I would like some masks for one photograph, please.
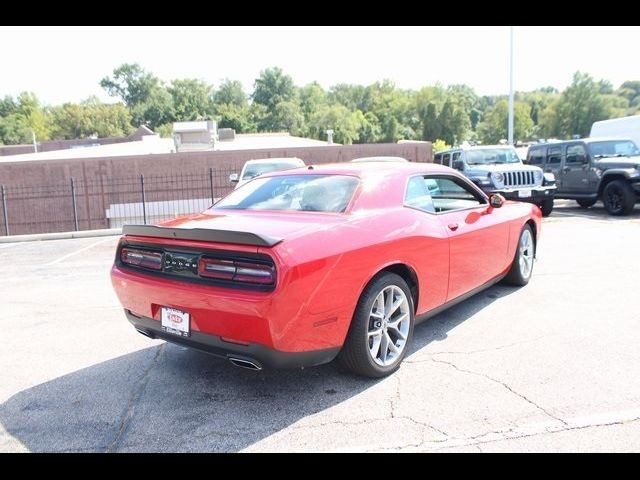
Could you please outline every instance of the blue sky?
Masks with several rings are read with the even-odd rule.
[[[325,87],[338,83],[368,84],[385,78],[393,80],[399,87],[412,88],[435,84],[467,83],[480,94],[499,94],[508,92],[509,27],[450,27],[75,27],[0,27],[0,43],[3,47],[3,70],[0,74],[0,96],[16,94],[24,90],[34,91],[45,103],[75,102],[95,94],[105,101],[110,99],[98,85],[99,80],[123,62],[137,62],[166,81],[175,78],[199,78],[217,86],[224,77],[241,80],[248,91],[260,70],[273,65],[281,66],[300,85],[316,80]],[[544,86],[567,87],[575,70],[581,70],[612,82],[616,87],[625,80],[640,79],[640,71],[635,53],[640,37],[640,27],[516,27],[514,31],[515,63],[515,86],[517,90],[529,90]]]

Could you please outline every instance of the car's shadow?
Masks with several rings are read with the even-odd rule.
[[[613,216],[608,214],[601,202],[597,202],[594,206],[587,208],[580,207],[575,201],[569,200],[555,200],[554,208],[549,218],[553,219],[566,218],[571,217],[615,222],[616,221],[622,221],[632,219],[640,219],[640,204],[637,204],[630,215],[620,216]]]
[[[380,381],[361,378],[343,372],[334,364],[300,370],[254,372],[233,367],[228,363],[205,354],[170,344],[162,344],[119,357],[66,375],[17,393],[0,406],[0,423],[9,434],[31,451],[238,451],[291,425],[295,422],[336,405],[371,387]],[[445,340],[449,331],[497,299],[514,292],[515,288],[497,285],[426,321],[416,327],[410,356],[417,354],[432,342]]]

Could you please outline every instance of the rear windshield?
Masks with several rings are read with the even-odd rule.
[[[359,181],[357,177],[342,175],[287,175],[271,177],[257,178],[234,191],[215,205],[214,210],[227,209],[258,210],[309,211],[330,212],[344,212],[348,205],[354,193]]]

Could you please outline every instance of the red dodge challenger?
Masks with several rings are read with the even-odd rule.
[[[153,226],[125,225],[111,274],[113,286],[130,322],[140,333],[216,354],[246,368],[313,366],[337,359],[344,367],[360,375],[380,378],[396,370],[407,353],[416,321],[423,320],[499,281],[525,286],[532,275],[536,246],[540,236],[541,214],[536,205],[506,201],[498,195],[488,196],[455,170],[434,164],[365,162],[317,166],[266,174],[245,184],[204,212]]]

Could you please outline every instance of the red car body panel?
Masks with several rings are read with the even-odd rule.
[[[122,236],[123,243],[175,248],[203,249],[268,255],[273,259],[277,273],[275,289],[268,291],[257,291],[191,283],[152,275],[116,264],[112,268],[112,284],[124,308],[136,316],[160,321],[160,306],[166,306],[189,312],[193,331],[240,343],[255,344],[280,352],[301,352],[338,348],[343,344],[360,295],[370,280],[380,271],[393,265],[403,265],[414,274],[418,285],[416,315],[422,315],[506,274],[514,257],[520,232],[525,222],[533,222],[535,234],[539,236],[541,213],[535,205],[508,201],[500,209],[484,205],[476,208],[433,214],[402,205],[407,181],[414,174],[443,174],[456,177],[471,185],[463,176],[446,167],[429,164],[384,165],[350,164],[274,173],[265,176],[323,173],[359,176],[360,184],[345,213],[213,210],[160,224],[165,227],[227,230],[260,233],[283,240],[272,247],[148,237]]]

